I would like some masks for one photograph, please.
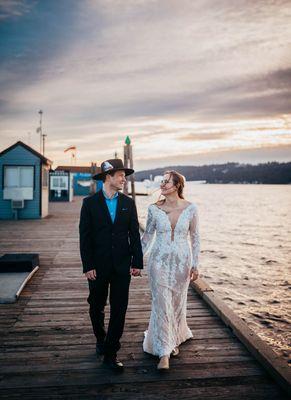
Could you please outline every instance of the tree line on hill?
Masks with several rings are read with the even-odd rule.
[[[231,162],[223,164],[217,164],[197,166],[172,166],[135,172],[135,179],[138,181],[153,178],[157,175],[162,175],[167,170],[176,170],[185,176],[187,181],[206,181],[206,183],[249,183],[272,184],[291,184],[291,162],[282,163],[276,162],[261,163],[256,165],[248,164],[243,164]]]

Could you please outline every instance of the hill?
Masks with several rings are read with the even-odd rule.
[[[150,179],[150,176],[162,175],[167,170],[176,170],[185,176],[187,181],[204,180],[208,183],[251,183],[274,184],[291,184],[291,162],[284,163],[274,162],[263,163],[256,165],[248,164],[232,163],[231,163],[196,166],[171,166],[135,172],[135,177],[137,181],[141,181],[145,179]]]

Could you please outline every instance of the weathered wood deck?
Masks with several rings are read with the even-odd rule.
[[[142,352],[143,332],[147,326],[150,309],[150,297],[146,276],[132,279],[125,331],[122,340],[122,348],[119,355],[127,367],[122,375],[103,369],[101,362],[95,355],[95,342],[88,315],[87,294],[87,283],[81,272],[78,243],[78,226],[80,199],[76,197],[73,203],[50,203],[50,216],[44,220],[16,221],[0,221],[0,254],[11,252],[38,252],[40,256],[40,269],[24,289],[17,304],[0,305],[1,352],[0,359],[0,399],[10,399],[160,399],[256,399],[283,399],[287,398],[279,387],[215,313],[193,289],[189,289],[188,322],[195,335],[194,339],[184,344],[178,357],[171,360],[171,370],[161,375],[156,369],[157,359]]]

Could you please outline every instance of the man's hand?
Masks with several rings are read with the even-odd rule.
[[[190,273],[190,282],[194,282],[199,276],[198,270],[193,268],[191,268]]]
[[[131,268],[130,270],[130,274],[133,276],[141,276],[141,270],[137,268]]]
[[[87,279],[92,280],[96,280],[96,270],[94,269],[91,270],[86,272],[85,275]]]

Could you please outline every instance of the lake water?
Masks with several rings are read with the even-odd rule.
[[[290,327],[291,318],[290,311],[290,294],[291,284],[290,280],[291,252],[291,185],[241,185],[203,184],[199,185],[192,182],[186,182],[185,199],[196,203],[198,207],[201,239],[200,274],[221,297],[262,339],[270,344],[272,348],[286,359],[290,359],[290,344],[291,340]],[[137,196],[137,204],[140,221],[145,223],[148,205],[156,201],[159,191],[151,196]]]

